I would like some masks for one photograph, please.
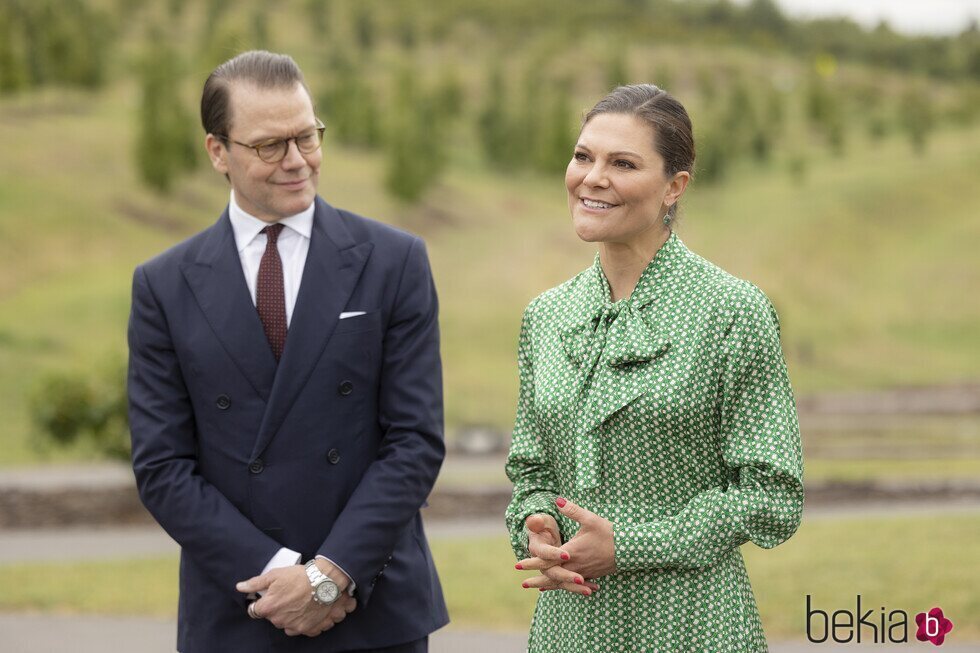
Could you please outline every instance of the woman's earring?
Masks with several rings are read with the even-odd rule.
[[[672,213],[673,205],[670,207],[668,207],[668,211],[665,214],[663,218],[663,222],[665,226],[669,226],[673,218]]]

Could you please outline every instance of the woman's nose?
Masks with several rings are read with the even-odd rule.
[[[608,179],[604,167],[595,163],[590,169],[583,181],[585,185],[593,187],[604,187],[608,186]]]

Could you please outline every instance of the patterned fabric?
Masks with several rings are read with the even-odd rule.
[[[266,248],[260,263],[256,291],[256,306],[266,335],[277,361],[281,358],[287,334],[287,325],[282,261],[278,252],[277,241],[284,225],[276,223],[261,230],[267,237]]]
[[[555,516],[564,542],[576,534],[578,525],[558,513],[552,501],[561,495],[613,522],[617,573],[598,580],[600,590],[589,599],[562,590],[540,593],[531,628],[529,652],[629,651],[738,653],[767,651],[767,645],[739,547],[749,541],[769,549],[791,537],[800,523],[803,501],[801,444],[794,399],[780,345],[778,319],[770,301],[756,286],[732,276],[687,249],[673,233],[642,274],[631,297],[613,303],[598,257],[591,268],[533,300],[524,313],[519,348],[520,393],[515,426],[506,469],[515,489],[505,516],[517,559],[529,557],[524,519],[535,512]]]

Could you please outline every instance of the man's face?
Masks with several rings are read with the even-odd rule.
[[[316,121],[311,100],[303,86],[298,84],[291,88],[261,88],[249,83],[232,83],[229,90],[230,123],[227,146],[211,133],[206,137],[206,146],[214,168],[229,177],[238,205],[246,212],[266,222],[273,222],[306,210],[314,200],[322,156],[321,148],[309,154],[301,153],[294,142],[289,142],[286,157],[274,164],[261,161],[255,150],[231,141],[253,145],[273,139],[284,139],[307,133],[315,129]]]

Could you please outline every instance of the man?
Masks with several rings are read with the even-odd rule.
[[[316,195],[323,131],[301,72],[289,56],[253,50],[218,66],[205,83],[201,107],[208,157],[231,184],[231,202],[215,225],[135,269],[130,326],[129,396],[134,468],[142,502],[181,547],[178,649],[183,653],[230,651],[378,651],[403,653],[427,650],[427,634],[449,622],[440,586],[418,513],[434,483],[444,455],[436,295],[423,243],[417,237],[333,207]]]

